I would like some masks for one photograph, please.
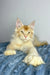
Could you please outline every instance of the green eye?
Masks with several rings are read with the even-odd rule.
[[[28,34],[30,33],[29,31]]]
[[[24,33],[22,30],[21,33]]]

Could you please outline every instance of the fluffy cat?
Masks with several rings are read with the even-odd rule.
[[[48,43],[46,42],[42,42],[41,44],[40,40],[39,42],[36,36],[34,38],[34,27],[35,21],[34,21],[29,25],[23,25],[21,21],[18,19],[17,19],[15,32],[14,33],[12,40],[11,40],[9,45],[7,47],[5,53],[4,51],[4,55],[12,55],[16,54],[16,51],[14,50],[20,50],[26,53],[27,53],[27,55],[24,59],[23,62],[28,63],[26,64],[30,64],[36,66],[42,64],[44,64],[45,63],[38,53],[35,47],[36,46],[40,46]]]

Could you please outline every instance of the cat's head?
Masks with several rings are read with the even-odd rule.
[[[27,25],[23,25],[21,21],[18,19],[17,18],[16,24],[15,35],[19,38],[24,41],[31,40],[33,39],[34,30],[34,26],[35,22],[34,20],[31,24]]]

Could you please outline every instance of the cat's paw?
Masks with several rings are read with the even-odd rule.
[[[32,60],[32,56],[31,55],[27,55],[24,59],[23,62],[27,63],[27,64]]]
[[[7,55],[5,56],[10,55],[15,55],[16,53],[16,51],[14,50],[6,50],[4,53],[4,55]]]
[[[40,56],[34,56],[33,59],[28,63],[35,66],[37,66],[42,64],[46,64],[45,63]]]
[[[46,64],[45,63],[40,56],[36,56],[28,55],[24,58],[23,62],[27,63],[28,64],[32,64],[30,65],[37,66],[42,64]]]

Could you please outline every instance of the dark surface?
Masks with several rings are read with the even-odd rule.
[[[26,54],[21,51],[17,51],[17,54],[15,55],[10,56],[6,56],[2,53],[5,51],[6,47],[9,43],[10,42],[6,42],[4,43],[0,43],[0,75],[50,75],[50,45],[46,45],[38,47],[37,48],[36,46],[37,50],[42,57],[46,64],[43,64],[39,66],[35,67],[31,65],[28,65],[22,62],[22,61],[26,55]]]

